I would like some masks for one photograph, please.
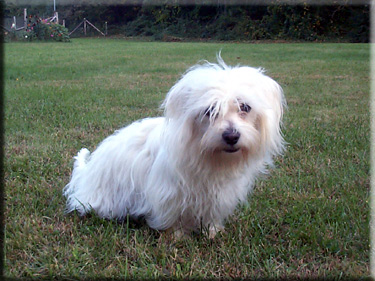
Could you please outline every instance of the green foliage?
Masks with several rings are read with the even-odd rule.
[[[3,39],[5,43],[11,42],[12,41],[16,41],[18,38],[17,34],[15,30],[11,30],[10,32],[4,32],[4,34]]]
[[[304,5],[294,6],[284,4],[265,7],[242,6],[214,7],[200,6],[175,6],[171,5],[144,7],[138,11],[138,18],[128,21],[124,28],[125,36],[152,36],[156,39],[163,38],[163,34],[185,38],[210,38],[218,40],[240,40],[277,39],[302,40],[304,41],[344,40],[352,42],[369,42],[369,6],[342,7],[330,6],[325,7]]]
[[[33,41],[37,40],[42,41],[50,41],[69,42],[70,38],[68,33],[68,29],[61,25],[51,22],[46,21],[41,19],[37,16],[30,15],[28,16],[26,29],[16,34],[18,38],[27,41]]]
[[[90,5],[82,3],[73,5],[59,6],[59,17],[66,20],[67,27],[72,31],[85,17],[100,29],[107,21],[109,35],[125,34],[127,36],[149,36],[156,40],[171,36],[183,38],[226,40],[257,40],[261,39],[276,40],[327,41],[368,42],[370,26],[370,5],[323,5],[325,6],[303,4],[299,5],[291,5],[276,3],[268,6],[234,5],[222,5],[219,0],[217,5],[178,5],[178,1],[165,1],[163,5],[150,5],[153,1],[147,2],[143,5],[102,5],[94,4]],[[53,10],[51,5],[37,6],[33,5],[28,7],[28,14],[51,15]],[[22,16],[24,7],[18,7],[10,3],[5,10],[5,16],[10,17],[15,15]],[[75,36],[79,36],[76,32]]]
[[[68,33],[68,29],[61,25],[57,24],[51,23],[48,28],[49,28],[49,32],[48,31],[47,34],[47,38],[48,36],[48,32],[50,34],[49,35],[53,40],[62,42],[66,42],[70,41],[69,35]]]

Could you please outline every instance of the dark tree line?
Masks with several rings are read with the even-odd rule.
[[[370,16],[370,5],[335,5],[327,6],[278,4],[267,6],[253,6],[249,5],[235,6],[218,4],[214,5],[164,5],[160,6],[148,5],[91,5],[87,6],[77,5],[57,7],[60,19],[65,19],[67,28],[71,30],[85,18],[89,20],[100,28],[107,22],[109,35],[142,36],[149,36],[157,40],[172,38],[179,39],[187,38],[200,39],[231,40],[255,40],[264,39],[277,40],[328,41],[369,42]],[[28,8],[29,13],[47,16],[53,14],[53,6],[32,6]],[[5,16],[21,15],[24,8],[9,5],[5,10]]]

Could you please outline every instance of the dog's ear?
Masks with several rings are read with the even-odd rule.
[[[191,90],[182,83],[176,83],[170,90],[161,106],[161,107],[164,111],[164,115],[168,118],[172,118],[177,116],[181,116],[181,114],[184,110],[185,106],[186,106],[187,96]]]
[[[183,74],[179,80],[169,91],[161,107],[164,111],[166,118],[180,118],[185,115],[186,112],[197,109],[196,103],[202,99],[206,104],[207,102],[202,95],[209,89],[217,87],[218,75],[218,70],[223,70],[223,66],[219,66],[207,63],[203,65],[198,64],[190,68]]]
[[[284,108],[286,108],[286,102],[284,96],[283,90],[279,84],[267,76],[268,82],[264,89],[264,93],[267,99],[269,104],[275,112],[276,116],[275,122],[280,123],[282,119]]]
[[[266,149],[273,155],[281,154],[284,150],[284,145],[285,143],[281,132],[283,111],[286,106],[284,95],[281,86],[269,77],[264,76],[265,80],[263,82],[261,86],[261,94],[266,104],[262,112],[258,115],[257,124],[261,133],[263,143],[266,144]]]

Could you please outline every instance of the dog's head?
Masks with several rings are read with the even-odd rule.
[[[281,153],[283,149],[283,140],[280,128],[285,103],[282,88],[273,80],[264,74],[262,70],[244,66],[240,67],[229,67],[218,57],[219,64],[208,63],[192,67],[182,77],[170,90],[163,104],[170,134],[169,138],[173,140],[181,154],[188,153],[187,157],[206,156],[214,161],[221,161],[221,159],[231,162],[241,159],[246,160],[253,158],[261,158],[272,164],[272,156]]]

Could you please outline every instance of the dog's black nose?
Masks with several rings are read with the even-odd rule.
[[[232,129],[228,130],[226,130],[222,135],[223,140],[229,145],[235,145],[238,141],[240,137],[240,133],[239,132]]]

